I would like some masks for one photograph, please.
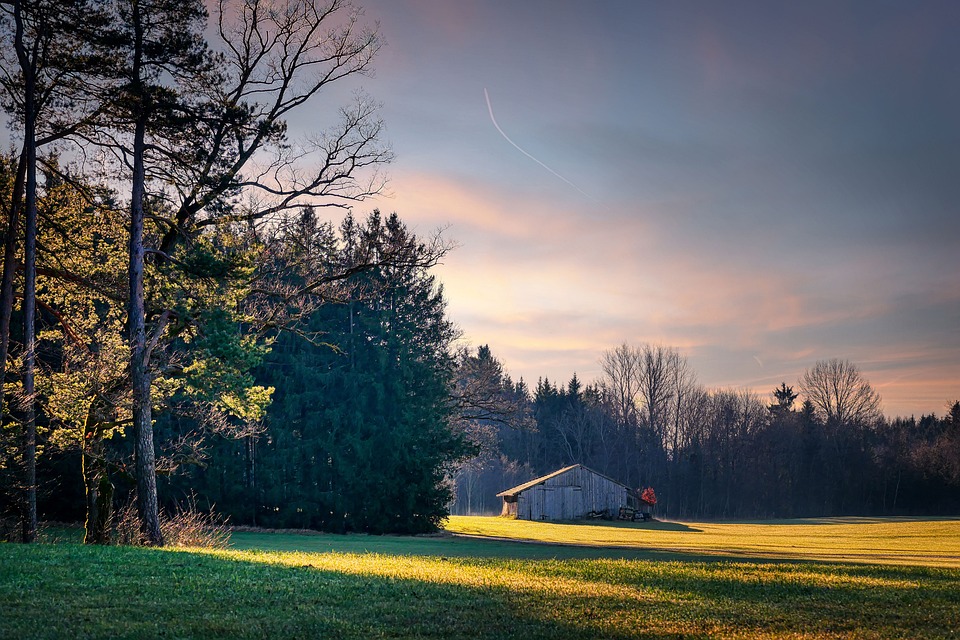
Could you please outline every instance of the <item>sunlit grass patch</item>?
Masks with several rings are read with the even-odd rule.
[[[941,633],[960,622],[960,614],[954,606],[960,585],[960,571],[797,563],[706,562],[664,562],[615,559],[539,560],[454,558],[365,554],[238,551],[204,551],[225,560],[249,562],[349,576],[374,584],[406,585],[422,605],[433,597],[447,598],[451,607],[474,608],[486,600],[496,604],[490,616],[519,620],[525,628],[533,621],[565,632],[548,637],[636,637],[648,633],[659,633],[753,637],[788,635],[794,637],[855,636],[866,637],[895,637],[904,635],[902,626],[911,629],[911,637]],[[477,637],[527,637],[500,630],[493,619],[474,630]],[[919,627],[915,626],[918,616],[935,608],[940,611],[940,619],[929,618]],[[383,596],[383,587],[375,587],[373,593]]]
[[[562,523],[534,522],[491,517],[460,517],[450,517],[445,529],[458,534],[571,545],[614,547],[742,557],[878,563],[960,567],[960,519],[897,519],[855,518],[739,523],[681,523],[661,522],[639,523]]]

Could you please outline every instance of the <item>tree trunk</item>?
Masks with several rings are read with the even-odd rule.
[[[134,30],[133,65],[131,77],[133,95],[140,101],[135,122],[132,159],[133,163],[128,275],[129,279],[128,332],[131,352],[131,380],[137,507],[141,530],[148,544],[161,547],[164,542],[160,528],[156,478],[156,467],[152,420],[151,385],[146,338],[146,319],[144,285],[145,254],[143,241],[144,223],[146,129],[151,107],[142,80],[144,48],[144,25],[139,3],[134,1],[132,21]]]
[[[113,517],[113,496],[114,488],[109,478],[102,456],[102,447],[91,444],[92,451],[85,448],[82,459],[84,481],[86,496],[86,514],[84,544],[109,544]]]
[[[130,240],[129,249],[129,289],[128,331],[131,351],[131,372],[133,419],[135,444],[135,475],[137,490],[137,507],[142,531],[148,543],[157,546],[163,546],[163,539],[159,524],[159,513],[156,482],[156,469],[152,427],[150,377],[147,360],[144,293],[144,247],[143,243],[145,172],[144,164],[146,117],[140,117],[136,125],[133,156],[134,162],[131,204]]]
[[[24,260],[25,264],[23,309],[24,321],[24,359],[23,392],[26,405],[23,438],[24,486],[23,542],[28,543],[35,541],[37,524],[36,497],[36,423],[34,378],[35,360],[36,265],[37,208],[36,155],[36,107],[35,96],[36,86],[35,59],[30,60],[24,40],[24,24],[22,3],[17,2],[14,8],[16,26],[15,47],[24,81],[24,136],[23,151],[25,167],[25,213]]]
[[[256,436],[247,436],[246,440],[248,495],[252,498],[250,499],[251,509],[251,525],[256,526],[257,505],[259,504],[259,493],[257,487],[256,464],[256,447],[257,441]]]
[[[20,153],[7,221],[7,232],[5,237],[2,282],[0,286],[0,424],[3,423],[5,412],[5,389],[6,365],[9,343],[13,303],[13,285],[16,269],[16,256],[22,195],[24,187],[26,168],[26,154],[25,149]]]
[[[97,419],[95,403],[91,403],[84,430],[82,445],[82,472],[86,496],[85,544],[109,544],[113,517],[113,486],[110,481],[104,456],[104,443],[102,437],[103,426]]]
[[[24,466],[25,510],[23,524],[23,541],[27,543],[35,541],[37,522],[36,486],[36,439],[35,364],[36,266],[37,207],[36,202],[36,151],[34,137],[34,119],[27,115],[26,138],[25,261],[23,308],[25,353],[24,358],[23,388],[25,407],[24,444]],[[31,113],[32,101],[28,101],[27,114]]]

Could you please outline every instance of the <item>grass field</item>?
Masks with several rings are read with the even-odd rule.
[[[954,638],[960,628],[960,570],[954,558],[960,520],[804,521],[777,524],[589,525],[531,523],[488,518],[452,518],[449,530],[486,536],[513,537],[560,544],[539,544],[461,536],[393,537],[234,533],[232,549],[221,551],[86,547],[68,542],[30,546],[0,544],[0,638],[110,637],[497,638],[767,637]],[[906,565],[895,559],[898,541],[914,560]]]
[[[513,520],[495,517],[451,517],[446,529],[457,534],[506,538],[557,544],[610,547],[692,553],[700,555],[739,558],[763,558],[921,565],[960,568],[960,520],[948,518],[838,518],[744,523],[602,522],[556,524]]]

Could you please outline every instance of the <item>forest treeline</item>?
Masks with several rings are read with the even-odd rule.
[[[703,390],[685,359],[673,348],[627,344],[602,354],[604,377],[585,386],[575,377],[560,387],[544,379],[533,389],[511,380],[489,349],[461,349],[433,268],[452,248],[442,234],[415,234],[397,214],[353,215],[352,210],[385,188],[381,167],[391,159],[374,102],[361,93],[345,106],[325,103],[331,88],[370,71],[382,39],[346,0],[223,0],[208,13],[199,0],[0,0],[0,89],[18,148],[0,154],[3,254],[0,312],[0,537],[32,542],[40,519],[83,521],[89,544],[114,541],[118,508],[131,515],[143,544],[164,545],[163,523],[179,508],[214,509],[237,524],[381,533],[431,531],[449,512],[496,511],[495,492],[567,464],[584,463],[631,486],[655,485],[663,514],[681,517],[736,517],[957,511],[959,406],[940,417],[889,421],[880,414],[878,397],[853,364],[841,360],[817,363],[794,388],[784,384],[770,400],[743,391]],[[294,137],[286,120],[307,107],[323,130]]]
[[[635,488],[655,486],[660,516],[678,518],[780,518],[854,515],[953,514],[960,512],[960,402],[955,402],[941,415],[888,419],[881,414],[880,397],[853,362],[837,359],[819,361],[791,386],[785,382],[765,396],[746,389],[707,389],[700,385],[686,356],[666,345],[623,345],[601,354],[602,378],[586,385],[574,374],[565,385],[540,379],[534,389],[512,381],[486,347],[478,351],[510,399],[522,398],[530,417],[527,428],[507,427],[503,422],[487,421],[484,452],[458,469],[456,513],[499,513],[501,505],[495,493],[567,465],[581,463]]]

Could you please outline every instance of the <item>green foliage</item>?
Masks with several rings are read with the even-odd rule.
[[[124,479],[129,471],[131,406],[129,368],[130,350],[126,335],[127,212],[116,210],[112,192],[64,172],[51,160],[38,204],[40,217],[38,298],[40,310],[37,384],[41,412],[41,466],[46,455],[82,457],[83,476],[56,478],[63,487],[86,483],[89,503],[93,500],[90,490],[105,481]],[[152,401],[163,426],[172,422],[164,413],[191,417],[189,430],[166,429],[157,439],[163,471],[169,472],[185,460],[192,460],[210,429],[228,433],[255,431],[263,417],[273,389],[256,384],[251,373],[268,348],[269,341],[250,330],[251,322],[243,303],[248,295],[257,244],[228,226],[212,226],[192,236],[190,246],[175,248],[173,255],[150,261],[147,266],[148,329],[152,347]],[[16,488],[17,424],[4,425],[0,471],[4,496]],[[150,201],[149,211],[160,214],[163,204],[159,201]],[[16,390],[17,384],[7,383],[6,391]]]
[[[64,136],[79,147],[76,158],[97,158],[111,181],[130,181],[126,206],[86,183],[88,176],[66,178],[54,165],[49,173],[81,187],[87,210],[68,204],[67,225],[60,222],[61,203],[48,206],[44,232],[56,230],[56,242],[41,243],[46,269],[43,401],[56,428],[52,442],[66,448],[79,444],[84,456],[103,460],[102,444],[133,421],[141,516],[157,544],[153,422],[157,416],[174,443],[159,441],[161,471],[172,471],[179,459],[198,457],[205,431],[250,435],[257,431],[274,389],[256,383],[251,373],[270,344],[264,329],[281,327],[296,314],[282,294],[250,290],[261,275],[252,256],[262,257],[255,229],[262,233],[303,200],[334,204],[358,200],[381,191],[382,178],[359,179],[355,172],[390,160],[391,154],[377,140],[381,127],[373,106],[358,98],[355,109],[343,111],[337,129],[310,141],[287,142],[284,118],[331,82],[367,69],[381,42],[375,32],[363,27],[350,3],[290,3],[267,7],[256,1],[239,8],[221,3],[219,29],[206,30],[207,8],[200,0],[143,0],[136,2],[16,2],[0,14],[0,38],[15,39],[23,61],[21,12],[27,15],[27,45],[34,58],[44,53],[39,72],[19,74],[11,46],[0,54],[7,109],[26,117],[25,138],[33,138],[32,117],[44,107],[57,115],[40,118],[39,126],[48,141]],[[320,261],[319,270],[299,272],[308,280],[338,268]],[[101,209],[109,214],[109,235],[96,232]],[[15,449],[4,436],[0,471]],[[120,207],[129,217],[129,226],[116,224]],[[220,35],[216,55],[206,40]],[[386,235],[399,229],[386,224]],[[259,41],[256,47],[234,45]]]
[[[184,392],[194,400],[211,404],[228,414],[246,423],[255,423],[263,419],[273,391],[272,387],[255,385],[251,370],[259,364],[268,347],[253,335],[244,334],[236,316],[221,308],[204,309],[199,318],[197,334],[190,343],[190,362],[182,371],[185,382]]]
[[[426,251],[393,215],[384,221],[377,212],[361,225],[348,218],[340,239],[348,264],[357,274],[336,289],[340,304],[320,304],[305,320],[299,333],[281,332],[256,375],[257,384],[276,389],[266,419],[267,433],[255,443],[220,441],[207,468],[196,471],[197,490],[237,523],[254,522],[260,525],[378,533],[430,531],[446,516],[450,493],[442,481],[449,465],[471,451],[467,444],[449,428],[453,409],[450,400],[453,366],[450,343],[456,333],[446,318],[442,293],[424,266]],[[330,228],[301,220],[273,253],[291,262],[304,258],[296,247],[329,247]],[[323,343],[309,337],[322,335]]]
[[[51,419],[50,443],[60,448],[83,447],[92,437],[102,441],[123,432],[123,425],[129,418],[129,397],[126,385],[126,373],[129,350],[124,334],[125,216],[107,205],[95,192],[81,190],[50,175],[47,188],[38,203],[41,217],[38,292],[45,318],[38,335],[42,360],[37,381],[44,411]]]
[[[41,201],[41,275],[38,292],[48,319],[40,333],[42,353],[48,354],[39,381],[46,409],[56,427],[50,441],[63,447],[81,442],[90,421],[103,425],[96,437],[108,438],[129,420],[129,348],[126,337],[126,213],[111,207],[112,194],[81,182],[63,182],[52,173]],[[269,343],[245,329],[242,302],[247,295],[255,247],[229,228],[215,227],[195,235],[179,257],[151,261],[147,270],[147,299],[150,330],[154,346],[152,395],[155,409],[173,409],[198,414],[190,405],[209,407],[243,424],[261,421],[272,390],[255,384],[250,372],[261,361]],[[150,211],[160,214],[161,202],[151,202]]]

